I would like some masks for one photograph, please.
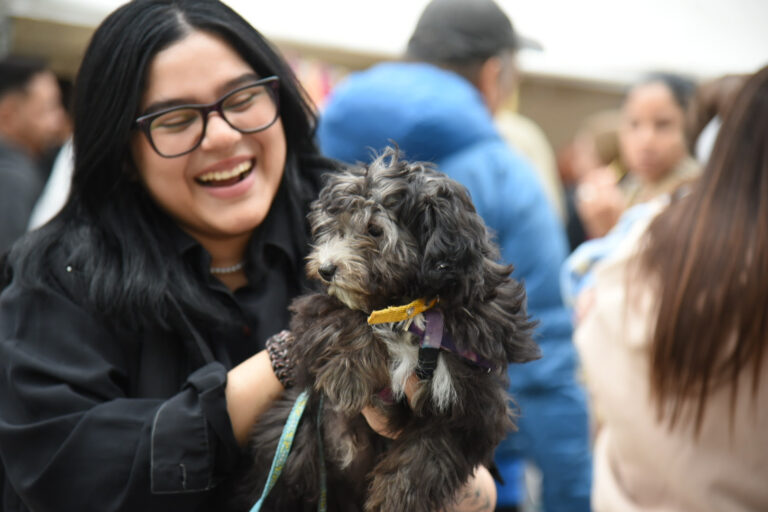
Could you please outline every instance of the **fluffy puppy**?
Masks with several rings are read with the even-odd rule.
[[[283,473],[261,510],[316,510],[321,491],[321,469],[326,474],[328,510],[435,512],[451,504],[478,464],[491,465],[493,450],[513,427],[507,391],[507,365],[539,358],[539,350],[530,337],[532,325],[526,314],[524,288],[509,277],[512,267],[499,264],[499,253],[463,187],[425,163],[409,163],[399,158],[397,151],[389,148],[369,166],[358,166],[330,176],[309,214],[314,243],[307,265],[308,275],[322,283],[326,292],[302,296],[293,303],[291,359],[296,363],[296,385],[256,425],[251,446],[254,463],[238,494],[250,506],[260,495],[287,415],[298,392],[308,388],[310,396]],[[366,406],[376,407],[386,417],[389,431],[400,433],[394,440],[382,437],[372,431],[359,412]],[[422,379],[409,405],[404,395],[405,382],[415,373]]]

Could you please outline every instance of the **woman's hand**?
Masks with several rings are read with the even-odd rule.
[[[483,466],[478,466],[475,472],[470,478],[466,485],[457,493],[457,503],[446,508],[443,512],[491,512],[495,509],[497,497],[496,492],[496,487],[490,472]]]
[[[399,437],[399,432],[390,432],[387,427],[387,422],[385,416],[375,408],[371,406],[367,406],[361,411],[371,429],[380,435],[392,439]]]
[[[393,439],[399,437],[399,432],[390,432],[387,427],[387,422],[385,416],[378,410],[370,405],[361,410],[363,415],[371,428],[380,435]],[[410,376],[405,385],[405,394],[410,406],[413,397],[421,385],[418,378],[415,374]]]

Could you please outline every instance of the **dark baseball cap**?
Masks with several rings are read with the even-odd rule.
[[[424,8],[408,44],[406,54],[410,59],[434,62],[463,62],[491,57],[506,49],[517,50],[526,48],[541,50],[542,46],[538,42],[521,36],[515,31],[509,18],[493,0],[433,0]]]

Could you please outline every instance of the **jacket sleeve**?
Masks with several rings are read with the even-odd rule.
[[[81,511],[136,510],[199,510],[207,492],[221,479],[215,468],[224,468],[238,450],[227,415],[224,396],[226,369],[214,361],[193,372],[175,396],[160,398],[132,398],[128,396],[129,364],[124,346],[103,325],[65,293],[48,288],[26,289],[11,283],[0,298],[0,453],[8,481],[28,509],[39,511],[77,510]]]

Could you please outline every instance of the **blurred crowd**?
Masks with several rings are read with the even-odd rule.
[[[544,357],[541,361],[509,370],[521,429],[498,449],[498,510],[599,511],[670,510],[768,510],[767,378],[761,377],[768,343],[768,274],[768,70],[704,80],[653,70],[627,86],[619,105],[587,115],[565,145],[554,148],[537,122],[519,113],[521,75],[514,58],[517,51],[540,51],[518,34],[494,3],[478,2],[488,8],[479,19],[425,10],[401,62],[379,64],[339,80],[319,112],[318,143],[324,155],[351,164],[394,141],[408,158],[429,160],[469,188],[478,210],[497,237],[504,258],[517,267],[513,276],[525,282]],[[40,59],[11,55],[0,60],[0,252],[4,255],[23,234],[52,218],[67,196],[72,169],[71,125],[67,108],[69,92]],[[451,33],[451,23],[459,21],[471,29]],[[488,15],[500,23],[488,25]]]

